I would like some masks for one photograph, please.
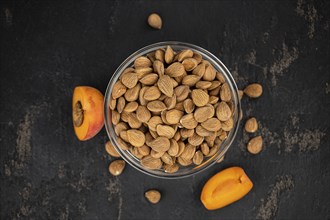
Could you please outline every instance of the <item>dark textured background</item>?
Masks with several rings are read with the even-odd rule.
[[[0,219],[256,219],[285,219],[330,219],[330,153],[329,126],[330,98],[329,47],[330,1],[303,0],[291,1],[108,1],[57,1],[53,0],[31,1],[12,1],[0,1],[1,23],[0,31],[1,43],[1,95],[0,99],[1,109],[0,123],[1,133],[0,176],[1,184]],[[264,95],[256,100],[244,99],[242,105],[245,116],[255,116],[259,120],[261,129],[257,132],[264,136],[265,148],[259,155],[253,156],[246,152],[245,145],[250,137],[241,130],[223,162],[196,176],[179,180],[166,180],[149,177],[128,166],[120,177],[113,177],[106,171],[111,158],[106,155],[103,145],[108,139],[104,128],[98,136],[88,142],[80,142],[76,139],[72,128],[71,111],[71,99],[73,88],[78,85],[90,85],[104,92],[111,75],[120,63],[130,54],[143,46],[164,40],[175,40],[193,43],[211,51],[225,63],[235,77],[240,88],[252,82],[261,82],[264,88]],[[198,200],[202,186],[209,177],[224,168],[233,165],[242,166],[255,184],[253,190],[240,201],[220,210],[207,211]],[[162,16],[164,25],[160,31],[153,30],[145,23],[150,12],[157,12]],[[162,193],[162,201],[156,205],[148,204],[143,195],[148,188],[158,188]]]

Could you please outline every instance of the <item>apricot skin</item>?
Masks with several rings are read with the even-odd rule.
[[[90,139],[96,135],[102,128],[104,124],[104,97],[102,93],[98,90],[92,87],[84,86],[79,86],[74,89],[73,95],[72,106],[73,109],[76,102],[80,101],[82,106],[84,118],[83,123],[78,127],[74,125],[75,134],[79,140],[84,141]]]
[[[226,206],[240,199],[246,195],[252,188],[253,184],[242,168],[238,167],[232,167],[224,170],[218,173],[209,179],[204,186],[200,197],[201,201],[205,207],[205,208],[209,210],[213,210],[221,208]]]

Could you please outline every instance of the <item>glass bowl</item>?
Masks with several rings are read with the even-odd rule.
[[[172,179],[176,179],[190,176],[203,171],[215,164],[219,159],[223,157],[233,142],[239,126],[239,117],[241,109],[237,86],[231,74],[227,68],[218,58],[208,51],[198,46],[191,44],[182,42],[170,41],[165,42],[161,42],[149,45],[135,52],[131,55],[120,65],[112,76],[108,84],[105,96],[104,108],[105,114],[105,125],[110,141],[124,160],[134,168],[148,175],[160,178]],[[144,56],[161,48],[164,48],[169,45],[174,51],[178,51],[188,49],[201,54],[203,58],[211,63],[217,71],[222,72],[230,88],[232,95],[232,99],[235,109],[233,117],[234,122],[234,126],[226,138],[222,143],[218,151],[212,156],[208,158],[204,158],[204,160],[201,164],[197,166],[193,164],[189,166],[180,166],[180,169],[175,173],[167,173],[162,170],[151,170],[144,167],[140,164],[140,159],[136,158],[129,150],[122,150],[119,146],[116,137],[114,126],[111,121],[111,111],[109,107],[112,90],[114,85],[124,70],[129,67],[133,66],[134,60],[140,56]]]

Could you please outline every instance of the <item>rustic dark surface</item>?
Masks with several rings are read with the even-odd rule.
[[[330,90],[329,47],[330,1],[303,0],[291,1],[119,1],[60,1],[45,0],[41,1],[0,1],[1,23],[0,31],[1,43],[1,64],[0,75],[1,103],[0,206],[0,219],[257,219],[296,219],[330,219],[330,145],[329,134]],[[264,88],[264,95],[255,101],[244,98],[242,104],[245,116],[254,116],[259,120],[261,129],[257,132],[265,138],[265,148],[259,155],[253,156],[246,152],[245,145],[250,137],[241,130],[223,162],[196,176],[178,180],[166,180],[149,177],[128,166],[120,177],[113,177],[106,171],[111,158],[105,154],[104,144],[108,139],[104,128],[98,136],[88,142],[80,142],[76,139],[72,128],[71,111],[71,98],[74,87],[78,85],[90,85],[104,92],[111,75],[121,62],[134,51],[149,44],[167,40],[174,40],[194,43],[212,52],[228,66],[241,88],[252,82],[260,82]],[[234,165],[242,166],[255,184],[253,190],[240,201],[220,210],[208,211],[203,207],[199,199],[202,186],[208,178],[222,169]],[[158,12],[163,18],[164,26],[159,32],[147,26],[146,19],[150,12]],[[149,204],[142,194],[149,188],[158,188],[162,193],[162,201],[156,205]]]

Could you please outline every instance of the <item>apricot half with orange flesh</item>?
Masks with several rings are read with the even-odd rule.
[[[211,210],[219,209],[232,203],[240,199],[246,195],[252,188],[253,184],[242,168],[238,167],[232,167],[224,170],[211,177],[204,186],[201,195],[201,200],[206,209]]]
[[[92,87],[84,86],[79,86],[74,89],[72,104],[73,113],[72,111],[73,118],[73,122],[75,133],[79,140],[83,140],[82,141],[90,139],[96,135],[102,128],[104,124],[104,113],[103,109],[104,105],[104,97],[102,93],[98,90]]]

